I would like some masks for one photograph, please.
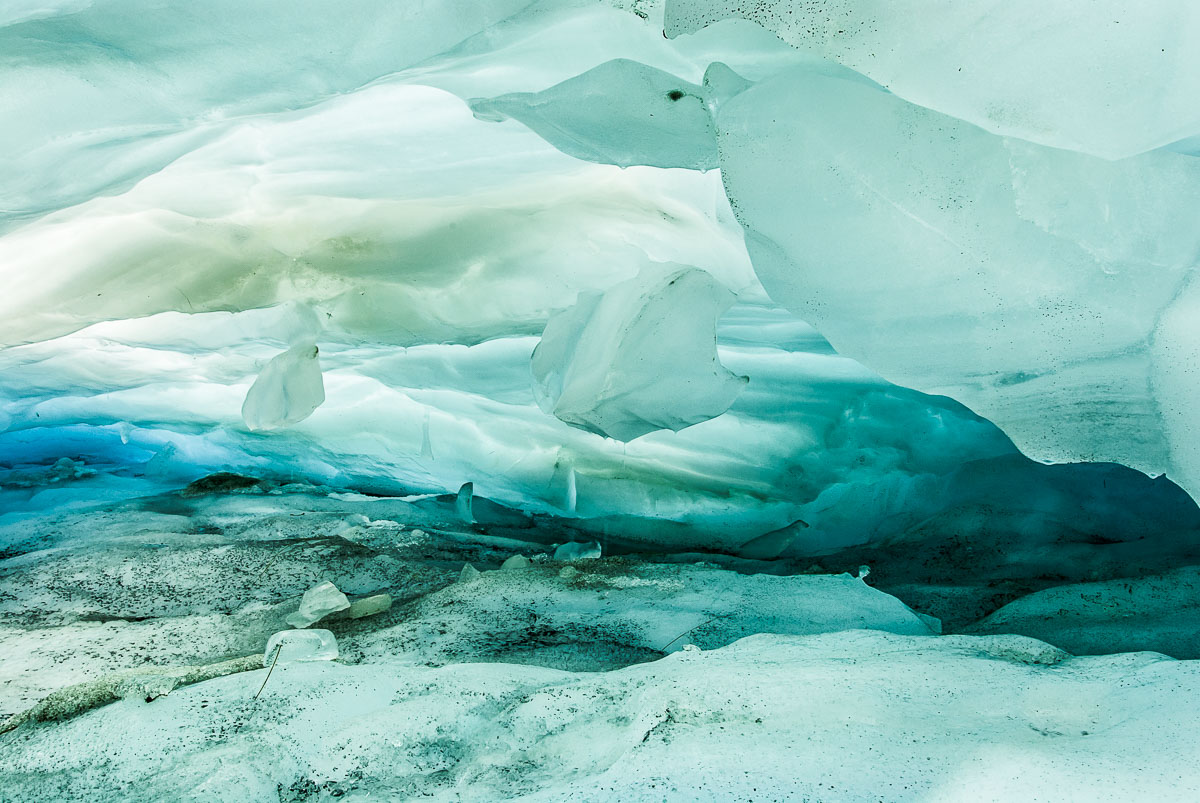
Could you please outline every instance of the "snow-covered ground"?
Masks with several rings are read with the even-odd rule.
[[[877,572],[830,573],[821,567],[698,554],[630,553],[567,562],[553,560],[553,544],[586,537],[566,519],[533,519],[476,498],[474,512],[492,523],[465,522],[454,497],[374,498],[304,486],[230,488],[244,482],[226,477],[192,494],[169,493],[89,510],[43,513],[0,527],[7,558],[0,572],[0,712],[16,715],[53,691],[134,671],[148,673],[260,655],[307,589],[327,579],[355,599],[386,592],[394,598],[390,610],[357,620],[334,614],[317,625],[334,632],[341,656],[334,662],[284,663],[177,687],[163,697],[118,691],[108,704],[0,733],[0,800],[672,800],[1191,800],[1200,792],[1192,726],[1200,707],[1200,664],[1144,651],[1085,658],[1021,635],[939,635],[940,623],[870,585]],[[1128,605],[1113,616],[1114,642],[1094,634],[1086,652],[1116,652],[1141,628],[1161,635],[1161,607]],[[1077,586],[1062,585],[1015,602],[972,627],[994,633],[1026,632],[1013,611],[1065,606]],[[1195,606],[1193,572],[1181,571],[1171,599],[1179,606]],[[1072,633],[1055,631],[1045,638],[1074,644]],[[516,554],[529,559],[524,566],[500,566]],[[1161,589],[1166,577],[1139,580]]]

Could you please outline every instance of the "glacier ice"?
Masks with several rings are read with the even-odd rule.
[[[195,8],[128,0],[15,0],[0,15],[0,328],[0,799],[419,797],[660,799],[871,798],[906,800],[1195,798],[1193,686],[1200,526],[1200,448],[1195,437],[1200,350],[1197,11],[1179,0],[1091,3],[653,0],[452,0],[429,4],[221,1]]]
[[[306,2],[301,8],[280,0],[259,0],[247,14],[239,3],[222,0],[186,11],[129,0],[103,0],[83,3],[47,3],[6,16],[0,30],[0,105],[8,111],[0,145],[8,156],[0,172],[0,207],[8,216],[33,217],[135,184],[220,132],[230,120],[301,107],[315,99],[353,90],[376,78],[435,55],[530,5],[530,0],[472,0],[454,3],[452,14],[426,14],[424,9],[373,0],[353,15],[324,2]],[[42,166],[36,173],[26,169],[33,162]]]
[[[471,524],[475,522],[473,510],[473,483],[468,482],[463,484],[460,488],[456,496],[456,511],[459,517],[464,523]]]
[[[583,294],[572,308],[551,318],[531,359],[539,406],[569,424],[625,442],[659,429],[677,430],[720,415],[731,405],[749,378],[735,375],[720,364],[715,350],[715,319],[733,303],[735,296],[704,271],[694,268],[672,270],[654,267],[602,294]]]
[[[380,593],[354,600],[346,611],[347,616],[352,619],[358,619],[377,615],[390,610],[393,600],[390,594]]]
[[[526,569],[531,565],[531,561],[523,555],[518,554],[511,556],[504,560],[500,567],[503,570],[515,570]],[[464,574],[466,574],[464,566]]]

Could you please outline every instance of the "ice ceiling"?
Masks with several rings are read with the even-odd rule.
[[[825,550],[939,528],[965,507],[988,505],[1013,518],[1014,531],[1085,519],[1091,529],[1193,530],[1192,507],[1165,476],[1194,495],[1200,490],[1200,442],[1195,425],[1200,371],[1200,144],[1200,10],[1193,3],[1096,1],[1086,14],[1029,0],[797,2],[460,0],[440,3],[212,2],[185,5],[126,0],[10,0],[0,12],[0,343],[0,499],[9,514],[148,493],[224,468],[374,493],[449,492],[470,481],[476,494],[527,510],[575,518],[660,546],[729,549],[803,520],[780,550]]]

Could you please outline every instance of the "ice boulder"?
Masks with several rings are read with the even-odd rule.
[[[263,369],[247,393],[242,409],[242,417],[250,431],[259,431],[279,429],[302,421],[311,415],[325,400],[325,395],[317,347],[311,343],[304,343],[293,347],[273,358]]]
[[[305,628],[332,613],[348,609],[351,605],[347,597],[332,582],[326,581],[311,588],[304,593],[298,611],[288,616],[285,621],[294,628]]]
[[[573,307],[551,318],[532,357],[535,395],[541,408],[573,426],[625,442],[659,429],[679,430],[725,413],[749,378],[735,375],[720,364],[716,351],[716,320],[733,303],[735,295],[704,271],[694,268],[667,270],[657,266],[602,293],[582,293]]]
[[[590,542],[570,542],[557,547],[553,555],[555,561],[571,561],[601,558],[602,548],[598,541]]]
[[[327,661],[336,659],[339,655],[336,639],[331,631],[322,629],[287,630],[276,633],[268,640],[263,657],[263,666],[270,667],[277,663],[281,664],[294,662]]]
[[[810,527],[804,520],[798,520],[786,526],[751,539],[741,545],[738,549],[738,554],[744,558],[758,560],[771,560],[780,556],[795,540],[799,532]]]

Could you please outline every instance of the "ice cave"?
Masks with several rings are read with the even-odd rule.
[[[0,801],[799,801],[834,802],[1200,801],[1200,2],[1173,0],[0,0]]]

